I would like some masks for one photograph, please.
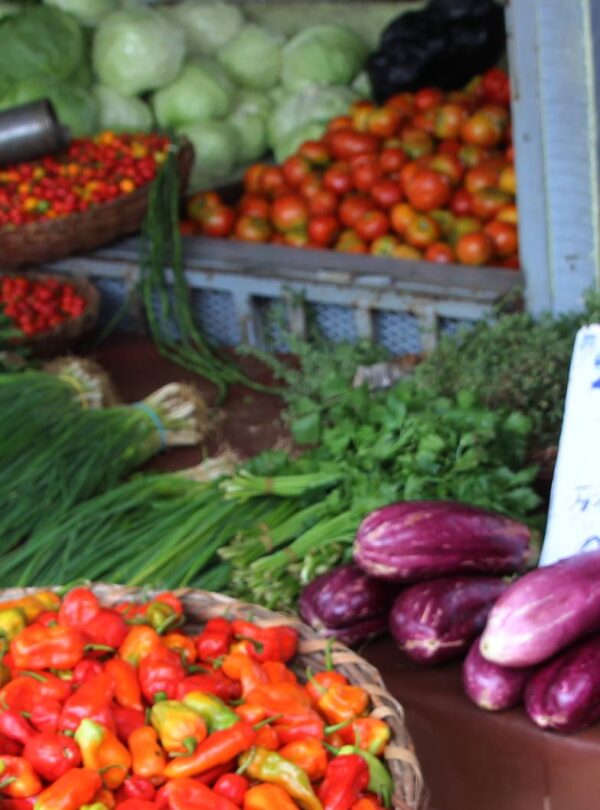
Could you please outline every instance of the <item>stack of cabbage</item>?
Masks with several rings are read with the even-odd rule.
[[[230,175],[236,167],[259,158],[271,147],[279,161],[292,153],[303,140],[320,136],[329,118],[344,113],[353,99],[369,92],[361,72],[368,50],[357,34],[341,26],[326,24],[307,28],[286,41],[281,35],[246,21],[238,7],[218,0],[185,0],[181,3],[150,8],[118,0],[44,0],[45,6],[0,6],[0,109],[49,96],[61,119],[77,135],[90,134],[98,129],[145,130],[155,126],[185,134],[193,143],[200,158],[192,179],[192,185],[209,184]]]

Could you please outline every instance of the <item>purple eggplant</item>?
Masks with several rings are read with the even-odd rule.
[[[482,657],[480,648],[481,635],[473,643],[463,665],[463,683],[466,694],[480,708],[490,711],[498,711],[513,708],[521,703],[526,685],[532,673],[532,668],[507,668],[491,663]]]
[[[398,646],[412,659],[420,663],[438,663],[458,657],[467,650],[472,640],[484,627],[491,607],[507,586],[501,579],[488,577],[449,577],[414,585],[404,590],[394,602],[390,616],[390,630]]]
[[[470,506],[452,502],[434,501],[415,501],[395,504],[373,511],[359,526],[354,548],[354,560],[370,576],[398,582],[409,582],[463,573],[500,574],[511,573],[522,569],[529,559],[530,531],[526,526],[503,516]]]
[[[542,663],[583,636],[600,629],[600,551],[593,551],[563,560],[551,566],[536,569],[516,581],[499,600],[492,611],[481,642],[481,652],[485,658],[499,665],[521,667]]]
[[[595,637],[569,648],[547,664],[532,677],[525,692],[525,707],[532,720],[540,727],[565,732],[578,731],[600,720],[600,637]]]
[[[299,612],[304,621],[324,636],[333,636],[340,641],[349,644],[357,643],[369,637],[385,632],[387,628],[387,616],[393,599],[398,591],[397,587],[369,577],[357,567],[351,564],[342,566],[318,577],[303,589],[299,602]]]

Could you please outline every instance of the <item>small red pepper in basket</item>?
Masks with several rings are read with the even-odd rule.
[[[102,786],[101,776],[94,770],[86,768],[71,769],[42,792],[36,803],[36,810],[78,810],[81,806],[91,802]]]
[[[226,798],[217,794],[212,790],[196,780],[187,778],[178,778],[170,781],[162,788],[159,794],[167,798],[170,810],[207,810],[237,810],[237,806]]]
[[[79,587],[70,591],[64,597],[59,608],[57,617],[60,624],[66,627],[78,630],[85,630],[87,625],[99,614],[101,607],[99,600],[92,591],[87,588]]]
[[[111,706],[114,690],[112,678],[105,672],[85,682],[65,703],[59,721],[59,730],[64,731],[76,731],[81,721],[85,719],[91,719],[114,730],[114,723]]]
[[[24,717],[18,712],[11,710],[0,711],[0,734],[18,742],[24,746],[35,734],[34,730]]]
[[[250,786],[249,782],[245,777],[240,774],[234,773],[227,773],[220,777],[213,786],[213,791],[219,795],[227,799],[238,807],[242,806],[244,801],[244,797]]]
[[[30,625],[11,641],[10,650],[15,667],[22,670],[72,670],[84,656],[84,640],[82,635],[79,631],[58,625],[53,627],[42,627],[38,625]]]
[[[5,755],[0,758],[0,796],[6,795],[15,798],[27,798],[35,795],[41,790],[42,786],[41,782],[34,770],[32,764],[22,757]],[[0,808],[2,805],[2,799],[0,799]]]
[[[44,779],[48,781],[53,781],[57,779],[69,770],[76,768],[81,764],[81,756],[79,748],[72,738],[64,735],[49,733],[41,733],[30,738],[24,748],[23,755],[33,766],[36,772]]]
[[[369,784],[369,770],[365,760],[355,754],[339,756],[330,761],[325,779],[320,787],[318,794],[323,806],[323,810],[349,810]]]
[[[196,639],[196,646],[198,658],[203,661],[210,662],[229,653],[229,649],[233,639],[233,631],[230,623],[224,619],[220,618],[210,619],[206,624],[203,631]]]
[[[139,661],[138,676],[142,693],[145,699],[151,704],[156,700],[176,700],[180,683],[184,680],[186,674],[179,656],[170,650],[164,648],[160,651],[143,658]]]
[[[251,657],[258,661],[276,661],[287,662],[295,655],[297,647],[298,635],[294,629],[284,625],[262,628],[250,622],[235,620],[231,626],[234,634],[237,639],[251,642],[248,650]]]

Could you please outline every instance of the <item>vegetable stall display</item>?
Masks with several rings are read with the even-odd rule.
[[[54,592],[42,591],[0,602],[0,619],[4,640],[0,719],[0,802],[10,808],[15,801],[44,810],[77,810],[83,805],[120,810],[184,809],[193,806],[223,810],[303,807],[307,810],[381,810],[401,795],[402,786],[394,783],[384,753],[393,733],[389,723],[371,714],[370,695],[329,662],[328,669],[303,671],[296,629],[286,623],[261,625],[241,618],[210,618],[200,631],[186,631],[184,607],[175,594],[165,591],[142,603],[113,600],[104,606],[92,590],[79,586],[61,598]]]
[[[24,276],[0,276],[0,309],[18,332],[26,336],[43,333],[53,329],[71,319],[80,317],[85,311],[87,304],[85,299],[78,294],[73,284],[64,284],[52,278],[31,280]]]
[[[508,78],[501,70],[493,69],[462,90],[445,93],[435,87],[393,96],[380,107],[361,99],[330,121],[325,134],[299,144],[292,155],[279,165],[257,164],[246,170],[243,193],[235,207],[228,206],[213,191],[197,196],[189,201],[184,232],[216,237],[230,237],[251,242],[271,242],[299,247],[328,248],[343,251],[447,263],[518,267],[518,224],[515,200],[516,184],[511,137]]]

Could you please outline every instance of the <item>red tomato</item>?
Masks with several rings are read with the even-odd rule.
[[[404,117],[400,110],[392,106],[385,106],[374,110],[370,115],[367,123],[369,132],[374,135],[380,138],[387,138],[392,136],[397,132]]]
[[[311,165],[307,159],[301,155],[293,155],[285,160],[282,166],[282,170],[284,178],[288,185],[295,188],[300,185],[305,178],[309,176],[312,170]]]
[[[443,92],[437,88],[427,87],[420,90],[414,95],[414,103],[417,110],[423,111],[441,104],[443,100]]]
[[[244,187],[247,191],[254,192],[258,192],[261,188],[261,183],[262,175],[267,165],[258,163],[250,166],[246,170],[244,176]]]
[[[484,147],[494,147],[499,145],[503,138],[503,128],[490,116],[482,112],[477,111],[461,126],[461,137],[466,143],[477,145]]]
[[[402,133],[401,137],[402,143],[402,147],[408,156],[413,160],[424,155],[431,154],[434,150],[434,140],[429,134],[418,129],[412,128],[406,128]]]
[[[327,189],[322,189],[313,195],[309,200],[309,210],[312,215],[321,215],[332,214],[336,212],[339,204],[338,196],[333,192]]]
[[[463,166],[470,168],[479,166],[489,158],[489,152],[482,147],[474,144],[468,144],[462,146],[458,152],[458,156]]]
[[[330,120],[327,126],[327,130],[331,132],[335,130],[353,128],[353,119],[349,116],[337,116]]]
[[[310,140],[305,142],[299,147],[298,152],[299,155],[307,159],[311,165],[321,167],[327,165],[331,159],[331,155],[326,145],[323,141]]]
[[[437,154],[430,157],[428,167],[446,176],[454,186],[458,185],[463,176],[464,170],[462,165],[456,156],[445,154]]]
[[[355,188],[361,191],[367,192],[382,178],[383,172],[377,155],[362,155],[353,159],[351,163],[352,181]]]
[[[454,193],[450,202],[450,207],[453,213],[458,216],[469,216],[472,212],[472,198],[468,191],[462,188],[458,188]]]
[[[242,214],[261,219],[268,219],[270,215],[270,201],[265,197],[256,193],[246,193],[240,200],[238,204],[238,211]]]
[[[320,192],[323,190],[323,182],[321,178],[315,174],[307,176],[301,183],[299,188],[300,192],[304,198],[310,200]]]
[[[389,209],[402,200],[403,196],[399,181],[383,178],[377,181],[371,189],[371,196],[378,206],[384,209]]]
[[[438,146],[438,154],[450,155],[458,157],[462,146],[461,142],[457,140],[452,139],[448,139],[442,141]]]
[[[437,108],[432,107],[414,116],[412,120],[412,127],[434,136],[436,125]]]
[[[366,132],[368,128],[369,119],[372,112],[376,109],[374,104],[370,101],[366,100],[358,100],[360,101],[353,102],[350,107],[350,116],[352,120],[352,127],[358,132]]]
[[[453,263],[456,259],[454,251],[451,246],[446,243],[440,242],[435,242],[427,248],[424,254],[424,258],[426,261],[438,263]]]
[[[336,217],[331,214],[315,215],[309,220],[308,229],[308,235],[311,241],[320,246],[329,246],[333,244],[339,236],[340,230],[339,222]]]
[[[432,218],[437,222],[440,227],[442,234],[446,237],[450,235],[454,231],[456,218],[451,212],[445,209],[432,210],[431,214]]]
[[[378,151],[379,141],[375,136],[366,132],[357,132],[351,129],[329,132],[325,137],[332,155],[338,160],[348,160],[353,157],[365,154],[373,154]]]
[[[425,212],[444,207],[448,202],[451,196],[451,185],[448,177],[432,170],[424,169],[414,175],[407,184],[405,191],[407,199],[416,210]]]
[[[510,120],[510,114],[508,109],[503,105],[489,103],[479,108],[478,112],[488,117],[494,123],[504,131],[509,124]]]
[[[276,166],[266,166],[263,171],[260,180],[260,191],[270,197],[273,197],[277,194],[287,190],[288,188],[281,168]]]
[[[415,161],[411,161],[405,164],[400,171],[400,182],[402,190],[406,195],[406,190],[409,184],[416,175],[421,171],[423,167],[419,165],[419,163]]]
[[[399,172],[407,161],[406,153],[401,149],[388,147],[383,149],[379,156],[379,161],[384,174]]]
[[[434,133],[439,139],[457,139],[460,135],[462,125],[468,117],[468,113],[464,106],[454,103],[445,103],[436,110]]]
[[[206,212],[202,219],[201,228],[202,233],[207,236],[224,238],[230,235],[235,224],[236,216],[232,208],[221,204],[219,207],[212,208]]]
[[[361,194],[351,194],[342,201],[338,212],[339,218],[342,224],[348,229],[353,228],[360,217],[368,211],[372,209],[373,205],[371,200],[368,196]]]
[[[343,230],[335,246],[335,250],[343,252],[364,254],[368,252],[367,244],[360,238],[353,229]]]
[[[394,235],[388,234],[379,237],[372,242],[370,249],[370,253],[377,256],[392,257],[395,255],[395,251],[400,245],[399,240]]]
[[[465,90],[450,91],[446,97],[446,103],[452,104],[456,104],[465,108],[469,112],[475,108],[477,104],[477,100],[473,95],[473,94]]]
[[[502,70],[498,68],[492,68],[482,75],[482,89],[485,96],[489,101],[507,106],[510,104],[510,83],[507,74]]]
[[[402,236],[404,235],[408,226],[417,216],[417,212],[407,203],[399,203],[392,208],[390,215],[391,221],[391,225],[394,231]]]
[[[486,163],[470,169],[466,172],[464,180],[464,187],[471,195],[482,189],[497,187],[500,176],[500,171],[490,164]]]
[[[403,92],[395,95],[389,98],[385,101],[385,106],[393,107],[401,112],[405,118],[409,117],[413,114],[415,107],[415,103],[413,94],[407,92]]]
[[[452,234],[452,243],[456,242],[460,237],[466,234],[476,233],[482,230],[482,223],[477,219],[468,216],[466,217],[457,217],[455,221],[454,228]]]
[[[276,229],[283,232],[297,230],[302,227],[306,226],[308,215],[308,207],[306,202],[299,194],[285,194],[276,198],[272,204],[271,215],[271,220]]]
[[[514,196],[516,193],[516,173],[513,165],[509,165],[502,170],[498,181],[498,186],[501,190]]]
[[[394,257],[399,259],[410,260],[418,260],[422,258],[422,254],[419,250],[414,247],[410,245],[405,244],[401,244],[394,250]]]
[[[390,221],[387,215],[381,211],[377,210],[370,210],[363,214],[357,221],[355,225],[355,229],[360,238],[367,242],[371,242],[379,237],[388,233],[390,226]]]
[[[203,192],[195,195],[189,199],[186,205],[186,212],[188,217],[197,224],[201,224],[203,219],[208,211],[222,205],[222,201],[219,195],[214,192]]]
[[[419,249],[425,249],[440,239],[441,230],[437,222],[431,217],[424,214],[419,214],[407,224],[404,236],[407,242],[412,246]]]
[[[496,218],[499,221],[504,222],[509,224],[518,225],[518,211],[517,206],[513,204],[509,204],[502,208],[498,214]]]
[[[461,235],[456,244],[456,255],[459,262],[468,265],[483,265],[490,261],[494,253],[494,243],[491,237],[485,233],[480,232]]]
[[[301,227],[294,230],[287,231],[283,234],[284,238],[283,243],[289,246],[300,248],[308,247],[308,234],[306,228]]]
[[[325,172],[323,176],[323,186],[328,189],[341,196],[345,195],[353,189],[353,182],[351,170],[349,164],[343,161],[339,161],[331,165]]]
[[[500,256],[505,258],[517,253],[518,249],[518,234],[515,226],[501,221],[494,221],[487,224],[484,229],[485,233],[492,238],[495,248],[495,252]]]
[[[240,240],[259,243],[268,242],[272,233],[271,227],[268,221],[254,217],[244,215],[237,220],[234,231],[235,236]]]
[[[512,196],[496,188],[484,188],[475,192],[472,197],[472,209],[475,216],[484,221],[490,220],[496,217],[504,207],[510,203]]]

